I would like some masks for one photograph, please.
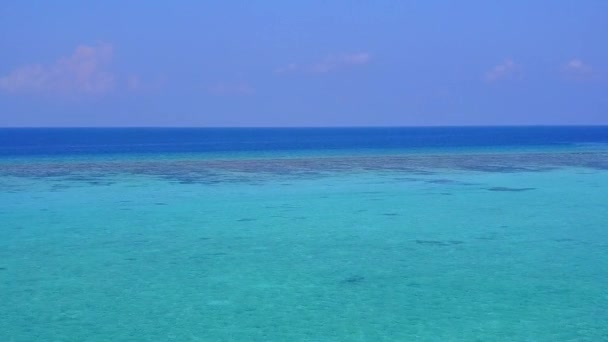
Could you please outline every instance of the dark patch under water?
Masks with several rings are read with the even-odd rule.
[[[346,284],[358,284],[365,280],[365,277],[358,275],[353,275],[342,280],[341,283]]]
[[[439,241],[441,240],[416,240],[414,241],[418,244],[425,245],[442,246],[459,245],[464,243],[463,241],[455,240]]]
[[[447,179],[435,179],[425,180],[405,175],[427,174],[435,169],[493,172],[537,172],[564,167],[583,167],[593,169],[608,170],[608,152],[599,151],[577,152],[553,152],[492,153],[427,154],[423,155],[411,154],[343,156],[280,158],[222,159],[211,159],[192,157],[188,159],[169,159],[161,158],[109,160],[94,159],[84,162],[66,162],[54,159],[23,162],[3,162],[0,172],[0,176],[8,176],[49,179],[60,182],[74,175],[78,176],[72,182],[90,182],[90,178],[96,178],[126,174],[146,175],[188,184],[197,183],[211,185],[236,182],[260,185],[269,180],[296,178],[301,179],[318,178],[338,172],[360,172],[375,171],[398,172],[405,176],[397,179],[403,179],[427,182],[433,184],[470,184]],[[533,188],[492,187],[488,191],[527,191]],[[56,190],[60,190],[66,184],[57,184]],[[113,184],[105,178],[104,185]]]
[[[486,189],[490,191],[501,192],[519,192],[535,190],[535,188],[525,187],[527,188],[521,188],[503,187],[491,187]]]
[[[91,185],[104,186],[109,186],[115,184],[115,182],[107,181],[87,181],[87,184]]]
[[[446,179],[434,179],[432,180],[426,180],[427,183],[436,184],[453,184],[458,182],[452,180]]]
[[[478,237],[475,239],[482,240],[494,240],[497,238],[494,236],[480,236],[482,237]]]
[[[558,239],[553,239],[553,241],[558,242],[573,242],[577,241],[577,240],[570,238],[556,238]]]

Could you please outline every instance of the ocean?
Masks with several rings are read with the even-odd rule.
[[[608,127],[439,127],[435,128],[116,128],[0,129],[0,341],[608,341]]]

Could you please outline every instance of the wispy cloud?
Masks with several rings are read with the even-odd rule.
[[[280,74],[297,72],[310,73],[314,73],[318,74],[327,73],[343,69],[366,65],[371,62],[372,56],[369,52],[359,52],[357,53],[351,53],[333,54],[313,63],[303,64],[291,63],[275,69],[276,73]]]
[[[165,86],[167,81],[166,77],[151,77],[143,78],[137,74],[128,74],[119,78],[121,82],[117,86],[118,89],[125,89],[132,93],[136,93],[143,94],[157,91]]]
[[[110,44],[102,44],[93,46],[81,45],[76,48],[72,55],[64,57],[49,65],[34,64],[22,66],[14,70],[7,75],[0,78],[0,90],[12,93],[44,93],[72,95],[77,94],[102,94],[111,90],[115,85],[115,75],[105,69],[106,65],[112,60],[113,48]]]
[[[290,63],[290,64],[276,68],[274,72],[280,74],[294,72],[301,70],[301,66],[295,63]]]
[[[212,85],[207,88],[208,92],[213,95],[220,96],[243,96],[252,95],[255,93],[255,89],[249,84],[245,82],[219,82]]]
[[[563,65],[562,72],[567,76],[571,78],[579,80],[583,80],[591,78],[595,73],[593,68],[588,64],[577,58],[574,58]]]
[[[495,66],[484,74],[484,79],[487,82],[493,82],[517,78],[521,76],[521,67],[510,59],[506,59],[506,60],[499,64]]]

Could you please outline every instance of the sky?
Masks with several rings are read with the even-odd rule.
[[[608,125],[608,0],[416,1],[233,0],[229,1],[32,1],[6,0],[0,2],[0,127],[50,127],[163,126],[167,127],[330,126],[570,125]]]

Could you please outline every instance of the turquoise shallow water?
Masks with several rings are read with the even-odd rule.
[[[608,155],[600,150],[587,151],[566,151],[396,155],[367,154],[288,158],[158,158],[80,159],[67,163],[59,158],[6,160],[0,169],[0,341],[498,341],[608,341],[608,289],[605,282],[608,271]]]

